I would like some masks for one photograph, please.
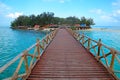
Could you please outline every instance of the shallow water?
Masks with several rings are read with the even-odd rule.
[[[119,46],[120,42],[120,29],[113,29],[103,28],[99,28],[97,29],[85,30],[77,31],[78,33],[87,35],[89,37],[94,40],[99,41],[97,40],[101,39],[103,44],[107,45],[108,47],[113,48],[119,52],[120,54],[120,44]],[[114,67],[115,72],[116,71],[120,71],[120,64],[115,58]],[[111,62],[111,55],[106,58],[108,60],[108,64],[112,63]],[[105,59],[101,59],[101,60],[105,66],[106,63],[105,62]],[[120,73],[115,73],[116,76],[119,77],[120,80]],[[104,52],[107,53],[109,53],[106,51],[109,51],[104,49]],[[93,52],[95,51],[90,50],[92,51],[94,55],[97,55]],[[117,55],[119,58],[120,60],[120,55]]]
[[[0,67],[2,66],[12,59],[27,48],[36,42],[36,38],[42,39],[47,33],[47,32],[34,31],[22,30],[13,30],[9,28],[5,28],[7,27],[3,28],[0,28]],[[101,28],[97,30],[96,29],[92,30],[81,31],[77,31],[81,34],[84,33],[86,35],[95,40],[102,39],[102,43],[103,43],[108,46],[114,48],[119,51],[120,51],[120,45],[119,47],[120,39],[120,30],[116,29],[115,30],[103,28],[101,30]],[[7,77],[13,74],[10,73],[13,71],[14,71],[14,67],[10,67],[4,74],[3,72],[1,76],[0,74],[0,80],[3,78]],[[117,69],[120,69],[118,66]],[[15,65],[14,63],[13,65]]]
[[[7,62],[13,58],[26,49],[36,42],[37,37],[38,38],[41,39],[48,33],[44,32],[36,31],[20,30],[13,30],[7,27],[3,27],[1,28],[0,29],[0,67],[7,63]]]
[[[99,29],[86,30],[76,31],[80,33],[80,34],[84,34],[83,33],[88,36],[94,40],[98,41],[100,38],[102,41],[102,43],[106,45],[119,51],[120,51],[120,44],[119,46],[120,40],[120,29],[112,29],[114,30],[110,29],[99,28]]]
[[[29,47],[35,43],[36,43],[36,39],[39,38],[41,40],[45,35],[49,33],[49,32],[42,31],[26,30],[14,30],[7,27],[0,27],[0,67],[1,67],[17,56],[19,54]],[[0,80],[1,80],[8,77],[12,76],[18,64],[19,59],[18,61],[17,59],[17,61],[5,70],[4,72],[0,73]],[[21,72],[23,73],[25,71],[23,67],[21,71],[20,69],[20,74]]]

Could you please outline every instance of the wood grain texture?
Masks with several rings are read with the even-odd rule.
[[[98,62],[97,61],[89,52],[87,52],[85,48],[78,42],[64,29],[59,29],[55,37],[48,47],[47,47],[46,51],[45,51],[36,65],[33,69],[30,75],[27,80],[115,80],[111,74],[105,69],[103,65]]]

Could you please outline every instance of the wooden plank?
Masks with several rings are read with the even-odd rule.
[[[72,35],[68,33],[65,29],[59,29],[58,32],[53,40],[47,48],[36,65],[33,69],[27,80],[86,80],[90,79],[91,80],[115,80],[113,76],[109,73],[105,67],[101,64],[87,51],[86,50],[81,44],[74,39]]]

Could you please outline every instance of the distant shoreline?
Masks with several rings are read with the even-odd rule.
[[[86,29],[81,31],[102,31],[115,32],[120,32],[120,29],[116,29],[106,28],[93,28],[89,29]]]

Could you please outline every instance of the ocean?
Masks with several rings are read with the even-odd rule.
[[[78,33],[83,34],[84,34],[90,38],[97,41],[100,39],[101,39],[102,44],[106,45],[107,46],[116,50],[119,54],[117,54],[117,55],[120,61],[120,44],[119,46],[120,42],[120,27],[105,26],[97,26],[95,27],[91,28],[93,29],[85,30],[81,30],[77,31]],[[115,57],[114,68],[115,73],[116,71],[115,75],[120,78],[120,63]],[[112,55],[111,55],[106,58],[108,61],[109,66],[111,62],[111,59]],[[107,49],[103,48],[104,49],[104,53],[106,53],[106,55],[109,51]],[[106,65],[105,61],[104,57],[103,59],[100,60],[102,61],[104,65]],[[91,50],[93,53],[93,55],[97,55],[94,53],[94,49],[93,51]],[[102,55],[102,51],[100,54]]]
[[[94,29],[88,30],[77,31],[81,34],[84,34],[89,37],[93,39],[94,40],[98,41],[100,38],[102,41],[102,43],[106,45],[119,51],[120,51],[120,45],[118,45],[120,42],[120,27],[115,28],[117,27],[110,27],[106,26],[108,27],[104,26],[106,27],[102,26],[97,26],[95,27],[92,28]]]
[[[14,30],[8,27],[0,27],[0,67],[1,67],[16,56],[29,47],[36,42],[36,39],[39,38],[41,40],[45,35],[49,33],[49,32],[42,31],[24,30]],[[119,46],[120,40],[120,27],[108,26],[94,26],[91,28],[93,28],[92,30],[88,30],[78,31],[77,32],[81,34],[83,33],[89,37],[93,39],[98,41],[100,38],[102,41],[102,43],[110,47],[116,49],[114,50],[120,51],[120,44]],[[8,72],[1,73],[0,76],[0,80],[6,77],[7,76],[8,78],[11,74],[11,70],[12,72],[13,67],[11,67],[6,71]],[[116,69],[120,70],[120,67],[118,66],[114,68],[118,68]],[[14,63],[13,65],[15,65]]]
[[[14,30],[8,27],[0,27],[0,67],[1,67],[11,60],[19,54],[35,43],[36,43],[36,39],[39,38],[41,40],[45,35],[49,33],[50,32],[41,31],[25,30]],[[0,80],[3,78],[8,77],[11,75],[12,70],[14,70],[12,66],[9,68],[8,69],[8,70],[0,74]],[[13,65],[15,65],[14,63]]]

